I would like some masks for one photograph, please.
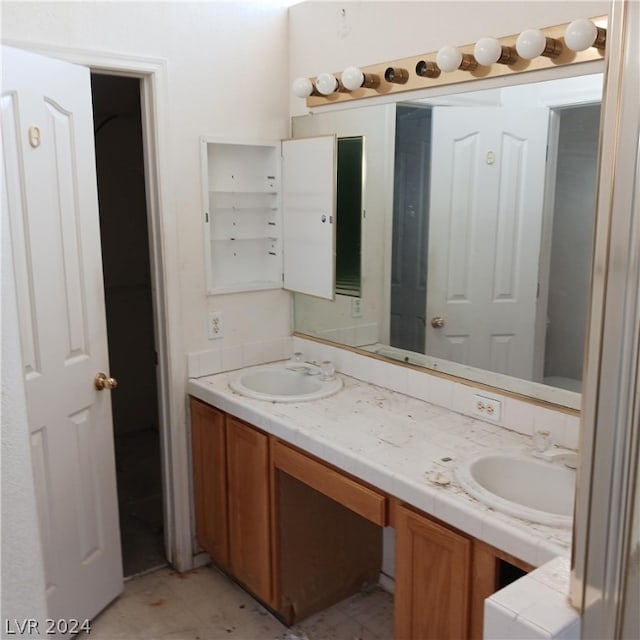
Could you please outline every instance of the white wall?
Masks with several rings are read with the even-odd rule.
[[[501,37],[516,34],[527,28],[541,28],[570,21],[580,17],[591,17],[608,14],[610,2],[603,1],[563,0],[540,2],[533,0],[510,0],[498,1],[468,0],[425,1],[417,2],[399,0],[386,2],[366,1],[344,2],[309,1],[290,8],[290,81],[300,76],[314,76],[323,71],[338,72],[350,65],[365,66],[436,51],[445,44],[465,45],[473,43],[483,36]],[[305,100],[290,96],[291,115],[306,113]]]

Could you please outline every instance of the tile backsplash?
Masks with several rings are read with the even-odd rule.
[[[187,354],[187,374],[189,378],[197,378],[260,364],[286,359],[293,353],[293,337],[285,337],[271,340],[248,343],[231,347],[221,347]]]
[[[477,394],[501,403],[500,419],[487,421],[525,435],[531,435],[538,430],[550,430],[553,444],[577,450],[579,435],[579,417],[512,397],[492,392],[424,372],[358,354],[348,350],[296,336],[292,336],[231,347],[224,347],[187,354],[188,376],[195,378],[250,366],[286,359],[295,351],[301,351],[305,360],[312,361],[332,360],[338,372],[387,388],[460,413],[482,419],[474,411]]]

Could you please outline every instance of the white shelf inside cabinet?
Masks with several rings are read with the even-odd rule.
[[[207,268],[207,290],[210,294],[282,288],[282,250],[280,202],[280,142],[240,142],[201,138],[205,231],[208,240],[205,245]]]

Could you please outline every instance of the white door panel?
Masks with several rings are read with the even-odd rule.
[[[282,141],[283,157],[282,166],[284,274],[284,288],[289,290],[333,300],[335,291],[336,167],[336,136],[322,136],[311,138]]]
[[[433,109],[433,143],[429,238],[426,352],[434,356],[523,378],[531,378],[533,374],[534,331],[548,124],[548,110],[542,109],[467,108],[444,107]],[[431,327],[431,319],[440,316],[445,324],[440,328]]]
[[[121,592],[123,586],[119,532],[111,409],[109,391],[97,391],[92,382],[97,371],[109,372],[97,201],[89,69],[4,47],[2,112],[4,171],[14,257],[34,473],[44,551],[49,615],[55,618],[91,618]]]

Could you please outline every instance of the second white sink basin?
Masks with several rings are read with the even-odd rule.
[[[342,388],[342,380],[337,375],[329,380],[322,379],[317,368],[303,364],[290,366],[277,364],[260,367],[243,372],[229,382],[231,389],[245,396],[257,399],[278,402],[296,402],[314,400],[324,398],[334,394]]]
[[[504,513],[535,522],[560,527],[570,527],[572,523],[575,491],[575,471],[560,464],[552,464],[524,456],[496,452],[480,455],[461,463],[456,469],[456,477],[465,491],[488,506]]]

